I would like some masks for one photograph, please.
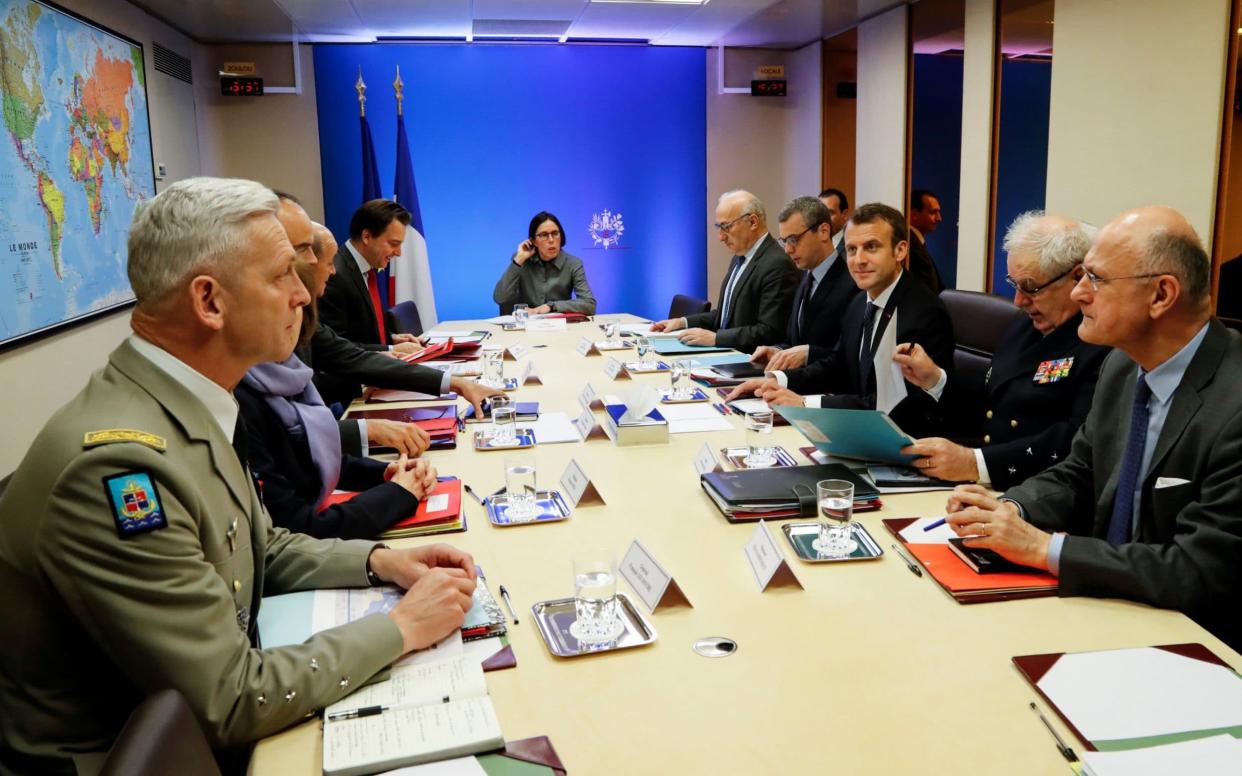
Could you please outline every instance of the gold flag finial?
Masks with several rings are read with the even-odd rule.
[[[403,82],[400,76],[399,65],[396,65],[396,77],[393,83],[397,104],[397,112],[398,116],[403,115]]]
[[[366,85],[362,78],[361,66],[358,67],[358,78],[355,85],[355,89],[358,95],[358,98],[360,110],[360,116],[365,117],[365,102],[367,98],[365,97]]]

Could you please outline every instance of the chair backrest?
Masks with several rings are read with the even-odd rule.
[[[499,315],[511,315],[514,307],[514,303],[505,303],[499,305]]]
[[[950,289],[941,292],[940,297],[947,309],[952,324],[955,343],[954,370],[974,382],[982,383],[1001,337],[1009,325],[1021,312],[1009,299],[995,295]]]
[[[393,330],[398,333],[404,333],[419,335],[423,333],[423,328],[418,308],[414,301],[402,301],[389,309],[390,319],[394,323]]]
[[[682,317],[693,314],[711,311],[711,301],[702,299],[682,294],[678,294],[673,297],[670,307],[668,317],[671,319]]]
[[[99,776],[153,776],[175,772],[178,776],[222,776],[215,757],[200,726],[182,695],[176,690],[169,689],[153,693],[133,711],[114,744]]]

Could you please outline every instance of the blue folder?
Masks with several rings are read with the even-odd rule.
[[[911,437],[899,429],[886,413],[870,410],[776,406],[776,410],[783,416],[821,452],[832,456],[881,462],[907,464],[917,456],[901,454],[900,449],[915,442]]]
[[[660,355],[670,355],[700,353],[721,352],[733,350],[732,348],[719,346],[701,346],[684,344],[674,336],[663,337],[659,336],[653,336],[649,338],[652,349]]]

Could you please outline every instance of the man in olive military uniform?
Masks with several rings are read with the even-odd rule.
[[[310,298],[293,271],[294,252],[276,216],[278,201],[268,189],[249,181],[200,178],[175,183],[137,211],[129,238],[129,277],[137,299],[130,336],[76,398],[53,416],[31,447],[0,501],[0,618],[8,630],[0,645],[0,773],[95,773],[133,708],[151,692],[172,687],[182,692],[214,747],[238,747],[269,735],[350,692],[402,653],[434,642],[461,626],[476,581],[470,556],[443,545],[401,552],[367,542],[322,541],[274,528],[233,445],[238,409],[230,391],[253,364],[288,358],[299,309]],[[256,644],[255,621],[261,596],[319,587],[361,587],[383,580],[409,589],[393,611],[319,634],[301,645],[262,651]]]
[[[983,385],[971,384],[959,373],[942,379],[942,370],[915,344],[908,355],[895,355],[907,379],[930,388],[944,379],[942,397],[954,441],[925,437],[903,451],[920,456],[913,464],[932,476],[951,481],[979,482],[1004,490],[1057,463],[1068,453],[1073,436],[1088,415],[1100,368],[1110,348],[1082,342],[1077,331],[1083,315],[1069,295],[1083,272],[1081,264],[1094,239],[1096,229],[1071,219],[1030,211],[1018,217],[1007,231],[1004,247],[1007,252],[1008,283],[1015,289],[1015,303],[1027,316],[1016,318],[1001,338]]]

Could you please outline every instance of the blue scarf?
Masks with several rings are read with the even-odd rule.
[[[305,444],[308,448],[313,462],[320,476],[321,489],[316,505],[320,504],[335,488],[339,480],[342,458],[340,434],[336,420],[311,381],[314,371],[298,359],[295,354],[285,361],[261,363],[251,368],[243,378],[244,383],[264,394],[267,404],[275,413],[296,444]]]

